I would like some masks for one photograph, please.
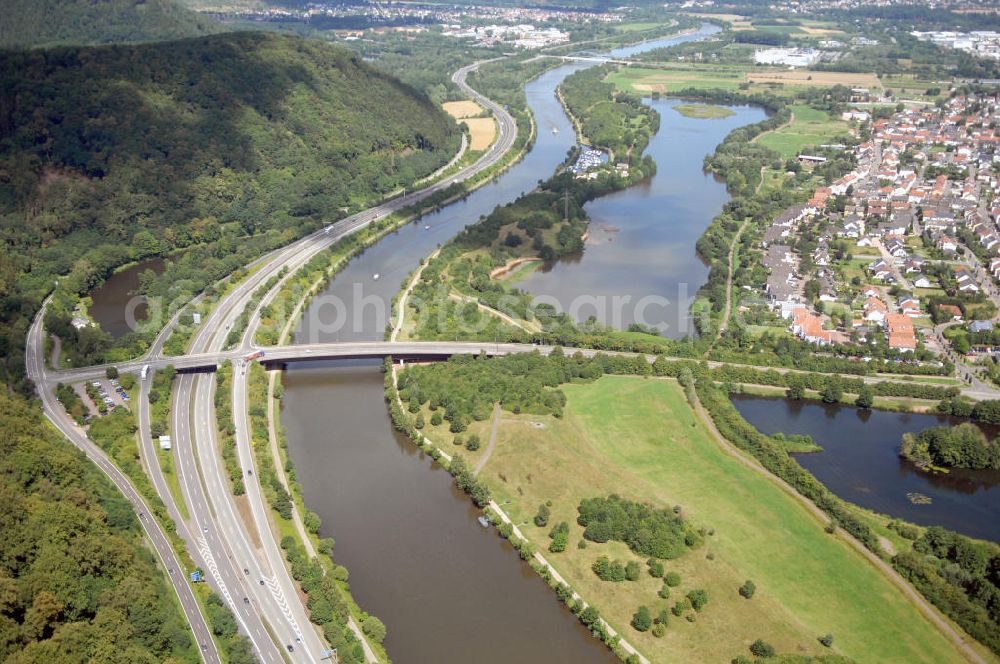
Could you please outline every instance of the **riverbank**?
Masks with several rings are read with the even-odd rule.
[[[570,524],[569,545],[563,553],[549,554],[548,561],[568,584],[593,601],[610,623],[653,661],[716,661],[740,654],[748,641],[761,637],[777,646],[779,652],[826,652],[814,638],[831,631],[838,636],[835,650],[863,661],[877,654],[879,661],[962,661],[935,631],[916,627],[922,621],[906,600],[890,591],[890,584],[839,540],[823,532],[827,520],[814,518],[783,491],[775,489],[769,476],[754,476],[712,444],[705,428],[694,419],[681,391],[673,383],[608,375],[593,383],[562,386],[569,400],[564,418],[502,412],[496,447],[480,474],[512,521],[537,549],[549,547],[549,526],[564,520]],[[655,499],[663,507],[682,504],[685,516],[711,532],[703,548],[665,564],[684,580],[666,599],[656,597],[663,584],[643,572],[639,581],[614,584],[597,580],[589,566],[601,553],[622,561],[636,558],[623,544],[602,544],[579,549],[574,509],[582,498],[611,493],[641,500]],[[654,616],[693,588],[707,588],[711,602],[693,624],[672,617],[664,638],[637,632],[628,625],[638,605],[650,605]],[[419,445],[432,440],[438,449],[452,448],[446,425],[429,425],[431,411],[418,412],[426,424],[415,436]],[[550,504],[551,516],[545,528],[527,524],[540,503]],[[748,578],[753,579],[759,591],[752,602],[739,597],[735,589]],[[872,607],[849,612],[829,611],[829,607],[868,601]],[[475,421],[464,436],[485,435],[492,424]],[[476,463],[485,450],[464,451],[470,465]],[[666,433],[657,423],[666,421],[685,424]],[[728,491],[705,491],[706,486],[724,486]],[[780,532],[770,532],[770,524],[782,524]],[[808,560],[793,552],[811,550]],[[816,570],[793,570],[816,564]],[[802,583],[814,585],[803,592]]]
[[[606,661],[607,651],[597,646],[568,611],[554,611],[546,599],[548,591],[532,576],[524,577],[525,568],[511,563],[509,550],[469,521],[466,502],[456,501],[449,484],[422,473],[427,461],[411,453],[413,448],[383,430],[384,406],[369,414],[366,404],[378,376],[378,395],[382,394],[382,376],[372,375],[367,362],[330,369],[299,367],[285,372],[282,416],[303,497],[339,539],[337,558],[352,571],[352,592],[362,604],[375,610],[388,625],[387,650],[405,652],[412,662],[440,661],[445,655],[478,662],[527,661],[545,651],[550,661]],[[471,221],[536,185],[539,172],[549,172],[564,158],[571,135],[559,120],[560,135],[536,131],[534,148],[522,164],[508,172],[496,186],[485,187],[450,207],[399,229],[344,265],[334,281],[322,280],[315,292],[349,302],[359,287],[367,298],[377,294],[390,303],[420,259]],[[316,299],[306,309],[295,339],[367,339],[382,336],[390,319],[381,319],[369,306],[359,324],[334,332],[315,311],[323,300]],[[558,106],[551,85],[573,66],[544,74],[526,92],[537,122],[549,122],[548,109]],[[454,625],[456,613],[464,635],[445,644],[427,641],[426,632],[445,619]],[[494,598],[488,611],[475,600],[484,593]],[[502,638],[503,629],[515,630],[522,637],[515,642]],[[363,515],[344,510],[360,501],[367,505]],[[416,605],[412,593],[423,598]]]
[[[271,313],[261,317],[259,326],[254,335],[255,342],[264,345],[284,343],[290,333],[291,325],[297,322],[314,297],[320,293],[323,286],[330,283],[339,272],[367,249],[374,246],[381,240],[412,222],[416,222],[465,198],[478,189],[488,184],[521,161],[531,149],[536,133],[536,123],[529,114],[529,126],[526,135],[521,124],[517,126],[518,137],[514,144],[514,150],[490,171],[489,177],[475,179],[461,192],[427,205],[391,215],[382,221],[361,231],[345,241],[330,248],[326,263],[312,261],[295,273],[288,275],[276,284],[273,291],[263,298],[260,305],[268,308]],[[297,290],[288,288],[288,282],[297,282]]]
[[[588,628],[597,629],[595,633],[623,662],[635,657],[639,664],[649,664],[649,660],[626,637],[603,618],[597,616],[582,618],[590,605],[548,561],[545,557],[532,547],[515,520],[492,498],[483,507],[489,521],[497,527],[500,535],[511,542],[523,559],[531,561],[531,566],[551,588],[560,593],[560,599],[566,603]],[[419,448],[427,451],[433,460],[452,473],[456,472],[454,464],[456,457],[446,450],[442,442],[446,436],[439,430],[440,438],[435,441],[415,429],[413,420],[406,415],[399,393],[397,367],[386,362],[386,396],[395,426],[408,435],[409,440]],[[483,456],[492,454],[495,434],[491,433],[489,444]],[[500,417],[500,411],[496,409],[495,417]]]

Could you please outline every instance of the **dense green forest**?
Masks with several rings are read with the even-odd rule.
[[[222,24],[188,10],[171,0],[0,0],[0,47],[11,48],[76,44],[95,44],[166,40],[210,34],[223,30]]]
[[[172,298],[183,292],[197,291],[259,253],[363,207],[447,162],[461,138],[456,125],[422,94],[364,63],[348,49],[271,33],[234,33],[157,44],[0,52],[0,137],[0,228],[7,251],[0,255],[0,284],[5,372],[11,384],[20,379],[21,352],[27,319],[58,277],[62,291],[70,295],[89,291],[119,265],[150,256],[188,249],[163,278],[160,289],[144,283],[144,291]],[[74,299],[58,298],[53,316],[66,329]],[[107,340],[86,339],[96,357]]]
[[[171,592],[166,586],[151,552],[144,544],[142,532],[129,504],[100,472],[42,421],[36,408],[0,387],[0,494],[3,539],[0,545],[0,660],[7,662],[115,662],[128,663],[173,661],[194,663],[200,659]]]

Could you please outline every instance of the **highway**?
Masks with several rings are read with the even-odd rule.
[[[232,570],[247,570],[239,587],[242,596],[253,597],[252,603],[267,622],[280,644],[295,661],[318,662],[325,647],[310,622],[304,606],[298,599],[296,586],[285,566],[283,554],[271,533],[266,512],[258,520],[252,496],[261,494],[251,459],[248,464],[242,453],[240,457],[248,499],[254,512],[254,532],[249,533],[233,497],[229,478],[220,456],[214,407],[216,383],[214,375],[182,375],[177,386],[174,413],[175,430],[185,431],[190,446],[180,456],[195,460],[203,481],[193,490],[198,522],[205,537],[204,545],[220,567],[228,567]],[[248,290],[239,295],[221,300],[204,325],[195,336],[189,348],[193,351],[219,351],[223,346],[230,330],[254,291]]]
[[[44,329],[42,323],[45,307],[39,310],[29,332],[26,345],[26,368],[29,378],[35,383],[46,416],[72,444],[82,451],[115,485],[131,504],[132,508],[163,566],[167,569],[169,582],[176,595],[182,610],[190,626],[203,660],[209,664],[221,664],[221,659],[206,620],[189,584],[188,580],[167,536],[153,516],[148,506],[130,481],[86,435],[84,431],[72,420],[54,396],[54,383],[48,381],[44,355]]]
[[[286,661],[318,662],[323,655],[323,644],[311,623],[284,562],[284,557],[268,527],[268,513],[253,468],[245,401],[235,410],[240,427],[239,461],[245,472],[248,501],[260,546],[254,546],[236,507],[218,450],[214,409],[215,376],[187,374],[175,379],[172,430],[178,478],[191,519],[184,524],[160,469],[149,430],[148,384],[141,385],[138,413],[144,431],[139,444],[153,483],[191,549],[233,612],[262,662],[275,663]],[[286,267],[291,273],[340,239],[496,165],[512,147],[518,133],[514,119],[504,108],[479,94],[464,82],[468,73],[480,65],[476,63],[457,70],[452,79],[469,96],[494,113],[498,123],[497,141],[474,163],[425,188],[408,193],[333,223],[253,262],[259,268],[218,301],[188,347],[193,356],[238,357],[240,352],[222,353],[228,332],[256,290]],[[209,662],[221,661],[204,619],[165,536],[130,483],[67,416],[53,394],[55,382],[84,380],[105,374],[106,365],[65,372],[48,372],[44,365],[44,304],[30,331],[26,354],[30,378],[35,382],[47,417],[78,447],[111,477],[132,503],[165,566],[172,570],[171,579],[187,618],[200,644],[205,644],[204,659]],[[117,365],[120,371],[138,373],[148,363],[152,372],[172,364],[180,368],[193,366],[187,356],[163,358],[162,347],[180,318],[177,311],[143,358]],[[246,398],[243,383],[233,394],[235,399]]]

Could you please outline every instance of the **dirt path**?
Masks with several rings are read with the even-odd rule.
[[[500,311],[483,304],[476,299],[463,294],[453,292],[449,294],[449,298],[458,301],[476,304],[479,309],[484,312],[497,317],[509,324],[529,333],[539,332],[540,328],[530,325],[525,321],[521,321],[510,316]]]
[[[732,305],[732,290],[734,271],[734,264],[735,250],[739,243],[742,234],[750,222],[750,218],[747,217],[736,232],[730,245],[727,259],[728,271],[726,285],[726,302],[722,318],[715,339],[705,353],[706,358],[714,346],[720,339],[727,328],[731,313]],[[754,194],[758,194],[763,184],[763,178],[766,166],[761,166],[759,174],[759,181]]]
[[[957,646],[970,662],[981,664],[987,664],[987,660],[971,645],[964,634],[957,629],[887,562],[873,553],[855,538],[839,528],[834,534],[851,546],[901,590],[904,594],[925,617]],[[698,400],[695,405],[695,411],[719,445],[731,456],[748,468],[768,478],[799,502],[823,524],[829,521],[829,516],[807,498],[803,496],[786,482],[763,467],[755,460],[733,445],[719,432],[710,416]]]
[[[795,118],[794,112],[790,112],[789,121],[775,128],[761,133],[754,137],[750,142],[756,142],[760,137],[779,130],[789,126],[794,122]]]
[[[390,336],[390,341],[396,341],[398,336],[402,329],[405,320],[405,316],[407,301],[412,291],[415,287],[419,280],[423,270],[430,261],[437,257],[441,250],[439,247],[420,266],[414,273],[413,276],[400,297],[397,306],[398,312],[397,319]]]
[[[744,229],[748,226],[751,219],[747,218],[737,231],[730,246],[728,256],[728,272],[726,286],[726,301],[722,319],[716,338],[717,341],[725,331],[728,324],[731,313],[732,303],[732,289],[734,273],[734,261],[735,253]]]
[[[474,474],[477,476],[489,460],[494,449],[501,415],[501,408],[499,403],[496,403],[494,409],[490,437],[486,449],[474,468]]]

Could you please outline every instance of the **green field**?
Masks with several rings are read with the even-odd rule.
[[[761,144],[777,151],[785,158],[794,157],[807,147],[815,146],[829,142],[847,132],[847,124],[840,120],[832,118],[825,112],[800,104],[794,104],[791,108],[794,117],[790,123],[776,130],[760,135],[756,140]]]
[[[926,621],[893,584],[838,537],[825,534],[822,523],[769,478],[755,472],[724,451],[692,413],[679,387],[673,381],[607,376],[595,382],[563,386],[569,402],[564,418],[503,414],[495,450],[480,475],[489,483],[497,500],[582,596],[595,603],[609,622],[654,661],[722,662],[744,653],[752,640],[762,637],[784,654],[831,653],[817,643],[817,637],[831,632],[835,638],[833,651],[863,662],[938,662],[963,661],[946,638]],[[664,507],[678,505],[695,526],[714,529],[704,545],[664,565],[683,577],[667,601],[657,597],[660,581],[643,572],[639,581],[616,583],[600,581],[589,568],[600,554],[626,561],[638,558],[622,543],[590,544],[583,550],[576,547],[583,529],[574,522],[580,498],[616,493]],[[657,613],[694,588],[707,589],[711,600],[693,623],[672,616],[664,638],[631,629],[628,621],[641,603]],[[546,553],[548,528],[565,519],[570,525],[569,547],[562,553]],[[552,517],[547,528],[536,528],[530,521],[540,503],[552,500]],[[736,588],[750,578],[758,588],[752,600],[741,599]]]
[[[664,93],[676,92],[688,88],[737,90],[745,80],[743,72],[733,69],[711,69],[705,68],[697,69],[677,68],[659,69],[636,67],[625,67],[612,72],[606,79],[619,89],[636,94],[647,95],[655,92]]]
[[[614,26],[615,31],[624,33],[649,30],[667,25],[663,23],[654,21],[644,22],[633,22],[621,23]]]
[[[765,93],[781,96],[793,95],[803,87],[826,87],[837,84],[868,85],[868,79],[876,80],[870,74],[822,73],[806,72],[802,74],[785,70],[755,68],[750,63],[751,53],[747,52],[745,64],[706,64],[664,63],[655,65],[622,67],[610,73],[605,80],[614,84],[618,89],[634,94],[647,96],[655,93],[668,94],[691,88],[703,90],[716,89],[735,91],[748,84],[742,91],[748,94]]]
[[[684,104],[675,106],[674,105],[673,109],[686,117],[698,119],[716,119],[725,118],[734,115],[733,111],[724,107],[707,104]]]

